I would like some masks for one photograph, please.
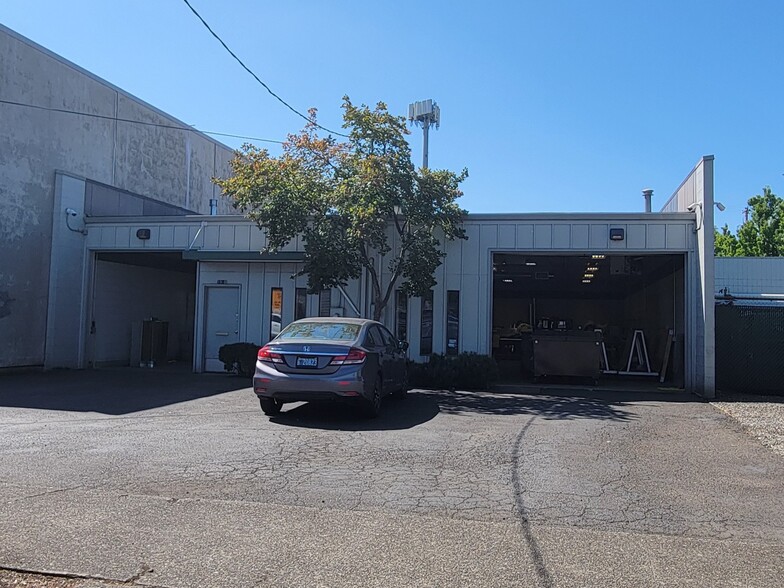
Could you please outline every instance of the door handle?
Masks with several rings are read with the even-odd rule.
[[[216,332],[215,335],[218,336],[229,336],[229,333],[227,332]]]

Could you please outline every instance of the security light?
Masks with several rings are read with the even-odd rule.
[[[722,212],[725,211],[726,208],[724,204],[718,201],[714,203],[718,210]]]

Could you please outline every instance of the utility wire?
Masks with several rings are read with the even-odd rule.
[[[101,119],[156,127],[188,131],[199,132],[204,134],[238,138],[270,143],[283,144],[283,141],[219,132],[207,131],[188,126],[173,125],[134,120],[72,110],[43,106],[0,99],[0,104],[5,104],[60,113],[70,114]]]
[[[349,135],[331,130],[317,123],[315,123],[307,116],[297,110],[279,96],[248,67],[227,45],[196,10],[188,0],[183,0],[184,2],[193,13],[202,23],[212,35],[241,66],[260,84],[275,98],[290,110],[300,117],[319,128],[329,133],[343,137],[349,137]]]

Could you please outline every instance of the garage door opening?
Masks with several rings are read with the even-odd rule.
[[[685,275],[683,255],[626,255],[602,254],[564,255],[532,255],[520,253],[495,253],[493,262],[492,352],[499,365],[504,382],[541,381],[608,384],[629,381],[682,388],[684,384]]]
[[[86,350],[88,364],[94,367],[111,366],[142,366],[159,368],[165,365],[181,365],[190,369],[192,365],[196,276],[196,261],[183,260],[181,253],[146,252],[142,253],[95,253],[91,305]]]

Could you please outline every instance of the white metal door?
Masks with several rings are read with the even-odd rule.
[[[224,365],[219,359],[219,349],[224,345],[239,342],[240,338],[240,286],[206,286],[205,291],[205,325],[204,358],[203,370],[207,372],[224,372]]]

